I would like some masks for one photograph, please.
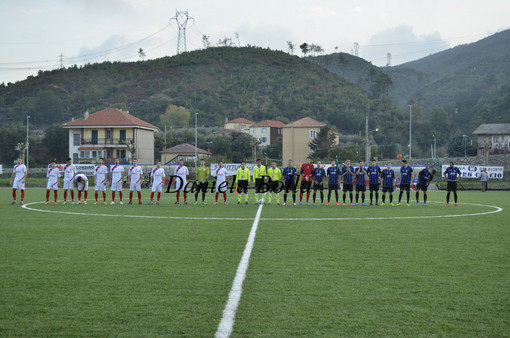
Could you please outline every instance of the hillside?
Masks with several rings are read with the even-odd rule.
[[[159,117],[170,104],[187,108],[193,113],[199,113],[201,125],[221,125],[226,118],[244,117],[256,121],[267,119],[291,120],[309,116],[321,121],[327,121],[343,132],[357,132],[364,121],[363,116],[370,103],[367,97],[353,85],[318,66],[286,53],[248,47],[244,48],[212,48],[144,62],[118,63],[107,62],[79,67],[42,72],[37,76],[0,88],[0,117],[2,124],[20,122],[19,116],[31,115],[33,122],[42,125],[65,122],[76,116],[80,116],[87,109],[92,112],[108,107],[115,107],[130,110],[133,114],[154,124],[159,125]]]

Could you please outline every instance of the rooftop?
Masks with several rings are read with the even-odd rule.
[[[108,126],[139,127],[150,129],[157,131],[157,127],[134,116],[125,111],[118,109],[106,109],[89,115],[87,112],[83,118],[71,121],[63,124],[63,128],[76,127]]]
[[[264,126],[280,128],[284,126],[284,123],[280,121],[270,120],[265,120],[263,121],[262,121],[252,125],[252,127],[264,127]]]
[[[473,130],[473,134],[478,135],[510,135],[510,123],[505,123],[507,124],[481,124],[474,132]]]
[[[195,152],[195,146],[192,145],[187,143],[183,143],[170,148],[164,150],[159,153],[164,154],[170,154],[187,155],[194,156]],[[209,154],[209,152],[200,148],[197,147],[197,154]]]
[[[316,127],[320,128],[325,126],[326,125],[308,117],[306,117],[301,119],[290,123],[284,126],[285,127]]]

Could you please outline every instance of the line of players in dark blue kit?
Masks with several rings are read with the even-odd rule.
[[[360,161],[357,168],[352,167],[350,160],[346,160],[345,165],[341,168],[337,166],[335,160],[331,161],[331,166],[325,170],[319,161],[315,168],[307,157],[308,168],[304,163],[301,169],[302,180],[301,185],[301,193],[299,205],[301,205],[303,192],[307,192],[306,204],[309,205],[309,199],[310,191],[313,190],[313,205],[319,191],[321,204],[324,205],[324,181],[328,182],[328,192],[326,205],[330,205],[332,191],[335,193],[336,205],[340,205],[338,192],[340,179],[343,183],[343,200],[342,205],[346,205],[347,193],[349,193],[350,205],[359,205],[361,196],[361,205],[366,206],[365,197],[368,180],[370,205],[374,205],[375,196],[375,205],[379,205],[379,191],[382,187],[382,206],[386,205],[386,193],[389,193],[389,205],[394,206],[393,199],[393,192],[396,186],[396,175],[389,162],[385,169],[381,169],[373,159],[371,166],[365,166],[364,161]],[[427,207],[427,193],[428,187],[436,173],[434,169],[425,168],[418,173],[416,187],[413,183],[415,175],[412,168],[408,164],[406,160],[402,160],[402,165],[400,169],[400,189],[397,206],[401,205],[404,192],[406,192],[406,205],[410,207],[411,186],[416,189],[416,206],[420,205],[419,199],[420,191],[423,191],[423,205]],[[289,160],[288,166],[283,169],[282,177],[284,181],[284,206],[287,202],[287,193],[292,192],[293,201],[296,206],[296,181],[297,169],[291,165],[293,161]],[[448,179],[447,192],[447,207],[450,201],[450,192],[454,193],[455,204],[457,207],[457,183],[461,174],[459,169],[451,162],[449,168],[442,174]]]

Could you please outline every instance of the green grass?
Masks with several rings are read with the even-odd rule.
[[[461,206],[445,208],[443,192],[431,192],[429,207],[378,207],[264,206],[232,336],[507,336],[510,331],[510,232],[507,219],[510,203],[506,192],[459,192]],[[141,215],[159,217],[211,217],[219,220],[144,218],[45,213],[10,205],[11,189],[0,189],[0,272],[0,336],[88,335],[93,336],[213,336],[222,314],[257,209],[250,194],[250,205],[235,205],[234,195],[229,195],[229,205],[212,205],[210,196],[207,205],[174,205],[174,194],[164,194],[161,206],[135,205],[53,205],[33,204],[28,207],[44,210],[115,215]],[[489,207],[462,204],[473,203],[501,206],[504,211],[487,215],[443,218],[425,218],[434,215],[470,214],[494,211]],[[27,189],[26,203],[44,200],[44,189]],[[347,218],[335,220],[306,220],[309,218]],[[390,219],[398,216],[419,218]],[[145,203],[149,192],[144,191]]]

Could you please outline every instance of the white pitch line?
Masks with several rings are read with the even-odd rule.
[[[215,338],[228,338],[232,334],[236,313],[242,293],[242,287],[246,274],[250,259],[258,225],[263,206],[263,204],[260,204],[255,217],[242,257],[238,266],[236,274],[229,294],[227,303],[224,309],[222,317],[215,334]]]

